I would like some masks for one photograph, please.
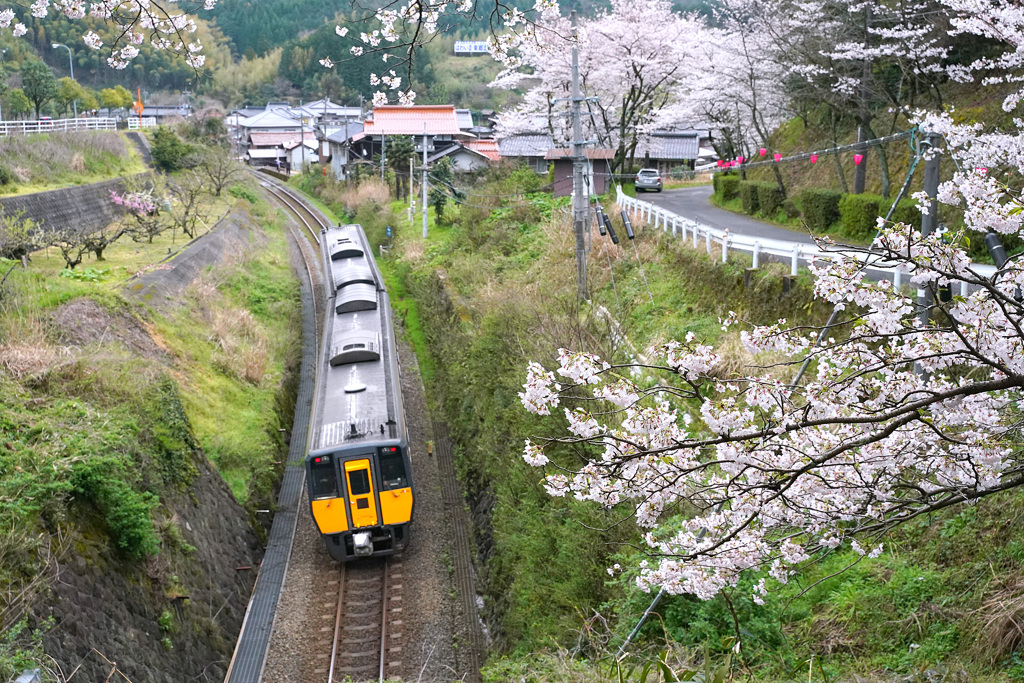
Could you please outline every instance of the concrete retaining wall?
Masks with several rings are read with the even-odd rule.
[[[124,211],[110,200],[110,191],[122,191],[122,178],[107,181],[31,194],[4,198],[0,196],[0,205],[8,215],[21,211],[25,211],[25,217],[30,218],[41,226],[43,230],[75,227],[87,231],[96,230],[116,220]]]

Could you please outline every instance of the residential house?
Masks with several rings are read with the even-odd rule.
[[[461,128],[459,118],[453,105],[422,105],[410,106],[388,105],[374,108],[369,119],[363,122],[361,131],[348,135],[346,143],[340,140],[347,132],[338,132],[328,136],[333,154],[344,151],[345,159],[332,166],[338,179],[346,177],[351,165],[359,160],[371,162],[383,152],[386,159],[387,139],[394,136],[412,136],[418,154],[422,154],[425,136],[428,154],[436,154],[474,139],[472,134]],[[347,126],[346,131],[353,129]],[[462,123],[467,123],[464,117]]]
[[[539,174],[544,174],[548,172],[549,163],[546,157],[547,151],[553,148],[553,141],[551,135],[544,133],[526,133],[503,138],[498,141],[499,156],[503,159],[508,159],[524,163]]]
[[[447,156],[451,161],[454,170],[460,172],[470,172],[479,170],[491,164],[500,160],[497,143],[492,140],[471,140],[464,142],[460,142],[446,147],[428,158],[428,165]]]
[[[302,168],[303,162],[310,163],[320,161],[317,152],[318,143],[313,130],[301,131],[289,131],[263,132],[258,131],[249,133],[245,142],[246,150],[242,158],[252,166],[272,166],[284,171]],[[305,145],[300,144],[304,141]]]
[[[358,121],[349,121],[341,128],[329,134],[325,139],[328,145],[332,176],[338,180],[345,180],[352,169],[351,164],[363,158],[357,153],[352,156],[352,138],[362,133],[363,129],[363,123]]]
[[[648,139],[639,141],[634,156],[634,165],[638,168],[654,168],[667,175],[671,169],[682,167],[692,170],[702,152],[701,145],[706,145],[710,139],[710,131],[706,129],[689,128],[688,129],[657,131],[652,132]]]

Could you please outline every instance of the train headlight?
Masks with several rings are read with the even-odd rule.
[[[372,554],[373,547],[370,533],[363,532],[353,534],[353,548],[355,556],[368,556]]]

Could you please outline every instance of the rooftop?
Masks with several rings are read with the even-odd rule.
[[[408,106],[392,105],[373,108],[373,120],[365,122],[364,131],[365,135],[441,135],[468,136],[460,128],[454,105],[428,105]]]

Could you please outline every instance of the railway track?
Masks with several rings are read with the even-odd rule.
[[[334,565],[319,581],[324,590],[317,642],[321,649],[318,659],[324,663],[315,669],[320,681],[331,683],[346,681],[383,681],[403,665],[400,660],[401,618],[402,558],[395,557],[365,560],[344,565]],[[304,262],[314,289],[321,293],[325,282],[319,268],[320,228],[329,226],[326,218],[307,205],[303,198],[277,182],[261,178],[260,185],[301,223],[312,242],[290,226],[302,252]],[[318,330],[322,330],[324,311],[322,305],[317,305],[316,316]],[[322,296],[313,296],[314,302],[322,301]]]
[[[325,650],[320,656],[326,659],[329,651],[329,662],[326,668],[316,670],[325,676],[327,683],[346,681],[384,681],[403,664],[395,658],[401,654],[401,647],[390,644],[401,637],[401,589],[402,571],[400,558],[379,558],[337,566],[326,581],[325,598],[334,598],[323,603],[325,611],[321,618],[325,621],[333,619],[333,630],[328,627],[320,627],[323,634],[331,633],[331,637],[321,637],[319,641]]]
[[[302,254],[308,277],[314,293],[313,299],[317,333],[318,340],[323,330],[325,311],[322,302],[324,298],[324,282],[320,267],[320,228],[329,226],[326,219],[306,206],[301,198],[282,185],[260,178],[260,185],[300,222],[305,228],[312,243],[289,226]]]

